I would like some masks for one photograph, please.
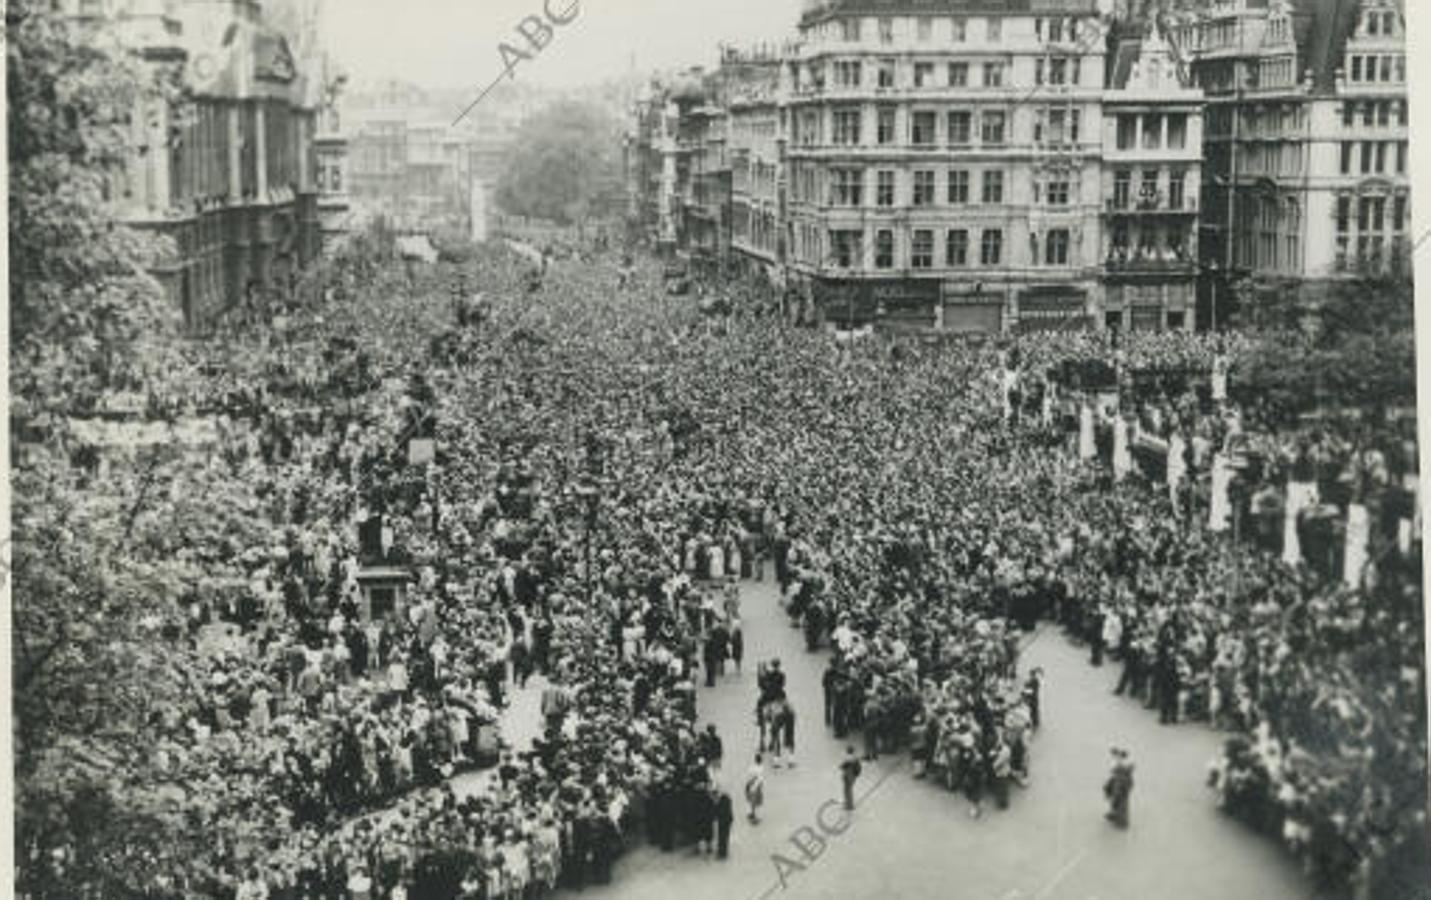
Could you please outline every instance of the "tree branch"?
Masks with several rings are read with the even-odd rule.
[[[151,486],[155,480],[154,474],[159,465],[159,455],[156,451],[151,458],[149,467],[146,469],[140,493],[127,515],[125,530],[121,541],[121,545],[128,543]]]

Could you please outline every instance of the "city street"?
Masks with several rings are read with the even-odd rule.
[[[836,808],[821,806],[841,795],[837,765],[845,748],[822,724],[821,676],[827,652],[807,653],[800,630],[791,627],[777,604],[777,587],[772,580],[743,583],[742,615],[747,647],[745,673],[730,675],[699,694],[700,722],[715,722],[724,740],[723,784],[738,804],[729,860],[693,860],[689,849],[666,854],[646,845],[626,854],[616,866],[612,884],[580,892],[586,898],[713,900],[834,897],[973,898],[980,900],[1136,900],[1153,897],[1204,900],[1306,898],[1312,889],[1276,845],[1218,813],[1199,777],[1219,745],[1219,736],[1201,723],[1159,727],[1155,714],[1111,693],[1119,667],[1091,668],[1085,655],[1047,624],[1028,639],[1020,668],[1043,666],[1042,727],[1034,739],[1032,777],[1027,790],[1014,789],[1008,811],[988,807],[982,819],[970,819],[966,799],[911,776],[905,754],[866,765],[856,791],[862,799],[846,831],[833,836],[821,832],[820,818],[837,830],[843,823]],[[764,815],[757,827],[744,821],[741,790],[757,735],[753,714],[756,663],[779,657],[797,713],[795,769],[767,770]],[[1132,749],[1137,766],[1131,829],[1117,832],[1104,821],[1101,786],[1109,768],[1109,745],[1115,741]],[[774,855],[784,856],[785,885],[781,884]],[[812,862],[791,839],[811,847]]]

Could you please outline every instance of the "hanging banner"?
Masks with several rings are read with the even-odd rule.
[[[1085,403],[1080,409],[1079,456],[1081,460],[1092,460],[1096,455],[1096,446],[1094,430],[1094,420],[1092,408]]]
[[[1132,466],[1132,459],[1129,444],[1129,430],[1127,420],[1120,414],[1115,418],[1113,426],[1113,445],[1112,464],[1115,481],[1121,481],[1126,477]]]
[[[1211,498],[1209,516],[1209,530],[1215,533],[1226,531],[1229,527],[1231,515],[1230,499],[1229,494],[1233,472],[1228,456],[1219,450],[1214,456],[1211,472]]]
[[[1317,482],[1288,482],[1286,493],[1282,558],[1284,562],[1291,566],[1301,565],[1303,559],[1298,529],[1298,522],[1301,511],[1316,505],[1319,501]]]
[[[1354,503],[1349,505],[1347,510],[1346,537],[1343,573],[1344,583],[1352,588],[1362,584],[1369,559],[1369,546],[1370,524],[1369,512],[1363,504]]]

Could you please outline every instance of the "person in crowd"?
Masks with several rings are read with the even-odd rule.
[[[861,763],[853,746],[848,746],[844,757],[838,766],[841,779],[843,804],[846,811],[855,809],[854,792],[854,787],[861,774]]]
[[[730,838],[734,815],[732,798],[727,791],[720,789],[714,789],[715,795],[715,807],[717,858],[724,860],[728,858]]]
[[[1130,798],[1133,787],[1133,765],[1129,753],[1124,749],[1116,747],[1112,749],[1113,768],[1103,787],[1104,794],[1109,804],[1109,809],[1105,816],[1115,827],[1126,829],[1130,823],[1129,814]]]
[[[744,785],[744,793],[748,807],[747,819],[753,824],[759,824],[759,811],[764,802],[764,793],[765,775],[762,763],[762,755],[757,752],[747,773]]]

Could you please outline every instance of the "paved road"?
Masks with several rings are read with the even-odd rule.
[[[797,767],[767,772],[766,804],[761,825],[750,826],[737,814],[729,861],[641,847],[622,857],[611,884],[580,892],[586,900],[760,900],[820,898],[969,898],[975,900],[1279,900],[1312,896],[1310,888],[1279,848],[1218,814],[1203,784],[1203,774],[1221,739],[1200,725],[1159,727],[1156,716],[1111,693],[1117,667],[1094,668],[1055,631],[1040,632],[1024,653],[1024,665],[1044,667],[1043,727],[1034,740],[1030,786],[1015,790],[1010,807],[971,821],[965,800],[910,775],[901,756],[867,764],[856,795],[865,794],[848,822],[823,804],[839,796],[838,762],[845,748],[823,727],[820,682],[825,654],[809,654],[778,608],[772,583],[743,585],[747,669],[700,693],[701,722],[714,722],[725,739],[724,783],[737,800],[757,737],[753,718],[755,662],[777,656],[788,673],[788,692],[797,708]],[[1101,789],[1113,740],[1132,748],[1137,766],[1130,831],[1116,831],[1104,823]],[[832,836],[821,834],[820,817],[843,832]]]

